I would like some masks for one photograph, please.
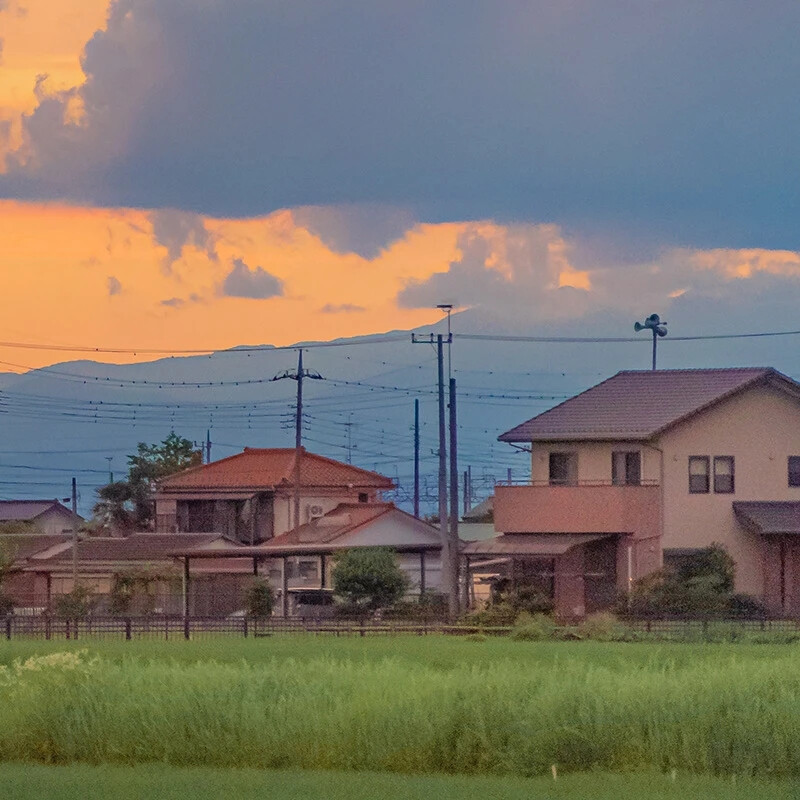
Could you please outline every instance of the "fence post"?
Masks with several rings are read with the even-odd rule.
[[[78,640],[79,630],[79,619],[75,617],[74,640]]]
[[[244,638],[248,638],[248,617],[245,615],[243,618],[243,632]]]
[[[187,613],[184,617],[184,637],[186,640],[190,640],[190,619]]]
[[[126,618],[125,623],[125,640],[130,641],[132,637],[132,623],[130,618]]]
[[[65,629],[66,639],[68,640],[71,638],[70,633],[70,619],[67,617],[65,621]]]
[[[49,614],[45,619],[45,638],[48,642],[51,638],[51,630],[52,623]]]
[[[10,615],[6,615],[6,621],[5,625],[6,629],[6,639],[11,641],[12,635],[12,619]]]

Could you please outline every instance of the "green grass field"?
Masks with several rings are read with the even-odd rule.
[[[0,766],[0,795],[6,800],[40,800],[45,797],[63,800],[140,800],[145,797],[163,800],[215,800],[231,796],[239,800],[431,800],[463,800],[468,797],[486,800],[695,800],[795,800],[800,794],[800,783],[771,783],[746,779],[732,780],[705,776],[678,775],[674,778],[658,773],[619,775],[603,773],[561,776],[554,782],[551,777],[532,779],[443,776],[403,776],[369,773],[293,772],[264,772],[245,770],[176,769],[162,766],[131,767],[95,767],[87,766],[51,767],[12,764]]]
[[[800,645],[701,645],[638,643],[471,641],[440,636],[369,638],[279,636],[255,640],[215,638],[192,641],[0,642],[0,774],[1,797],[49,796],[74,797],[208,797],[217,780],[236,787],[235,796],[310,797],[421,797],[435,791],[441,796],[605,798],[738,797],[799,797],[800,793]],[[107,788],[106,794],[86,795],[88,785]],[[201,779],[190,768],[217,767]],[[64,789],[55,796],[48,787],[54,780]],[[554,784],[550,775],[554,764],[560,778]]]

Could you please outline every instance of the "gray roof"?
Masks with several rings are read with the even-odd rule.
[[[723,369],[662,370],[652,371],[623,371],[580,394],[502,434],[498,439],[508,442],[592,440],[644,440],[649,439],[687,418],[753,386],[769,384],[785,391],[800,399],[800,385],[771,368],[729,368]]]
[[[170,559],[175,549],[204,547],[217,542],[223,542],[229,546],[235,546],[235,542],[227,540],[219,533],[161,533],[137,532],[125,537],[91,537],[80,540],[78,544],[78,558],[82,561],[125,561]],[[46,559],[39,559],[38,563],[52,563],[71,560],[72,554],[70,549],[57,553]]]
[[[53,509],[63,512],[64,516],[71,517],[71,511],[56,500],[2,500],[0,504],[0,522],[21,521],[32,521],[44,513]]]
[[[761,534],[800,534],[800,502],[784,501],[778,501],[744,502],[733,502],[733,508],[737,517],[743,525],[753,532]]]
[[[473,507],[461,517],[464,522],[478,522],[491,521],[493,514],[494,495],[491,495]]]
[[[463,546],[461,551],[464,556],[501,556],[505,555],[554,557],[565,553],[573,547],[606,538],[613,534],[601,534],[527,533],[521,534],[503,534],[487,540],[470,542]]]

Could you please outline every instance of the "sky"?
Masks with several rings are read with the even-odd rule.
[[[636,319],[658,311],[676,334],[793,329],[800,295],[800,79],[800,5],[793,1],[687,0],[406,0],[402,2],[229,0],[0,0],[0,340],[109,347],[182,349],[330,339],[426,325],[439,319],[436,303],[453,302],[473,328],[515,331],[590,328],[625,336]],[[22,352],[0,346],[0,370],[18,371],[57,360],[49,351]],[[732,345],[714,352],[720,366],[736,357]]]

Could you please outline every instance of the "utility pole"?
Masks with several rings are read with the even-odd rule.
[[[104,459],[108,461],[109,467],[109,484],[114,484],[114,477],[112,467],[113,456],[108,456]]]
[[[352,463],[352,428],[354,423],[352,421],[352,413],[348,413],[348,421],[344,424],[347,430],[347,462],[348,464]]]
[[[420,490],[419,481],[420,477],[419,473],[420,463],[420,439],[419,416],[419,398],[414,400],[414,516],[419,519],[420,513]]]
[[[78,535],[77,512],[77,485],[76,478],[73,476],[71,484],[72,531],[72,567],[73,589],[74,591],[78,584]]]
[[[448,597],[448,609],[452,618],[458,613],[458,584],[453,582],[452,577],[457,567],[457,553],[452,550],[449,530],[448,493],[447,444],[445,404],[443,334],[431,335],[426,339],[412,335],[412,343],[427,344],[436,344],[438,381],[438,409],[439,439],[438,458],[439,462],[438,475],[438,508],[440,533],[443,588]]]
[[[457,458],[457,424],[456,401],[456,378],[449,378],[449,418],[450,460],[449,464],[450,472],[450,517],[449,521],[450,567],[450,582],[453,589],[451,596],[452,603],[451,612],[454,616],[458,614],[459,608],[459,566],[460,554],[458,530],[459,526],[459,504],[458,500],[459,480]]]
[[[298,354],[298,361],[297,370],[293,372],[288,370],[270,379],[272,382],[284,379],[291,379],[296,381],[297,385],[295,427],[295,457],[293,482],[294,486],[294,521],[293,528],[299,527],[300,521],[300,504],[301,460],[303,451],[302,444],[303,394],[303,379],[307,378],[321,380],[322,376],[317,372],[304,369],[303,364],[303,351],[300,347]]]
[[[207,429],[207,433],[205,445],[206,464],[211,463],[211,452],[212,444],[210,436],[210,429]]]

